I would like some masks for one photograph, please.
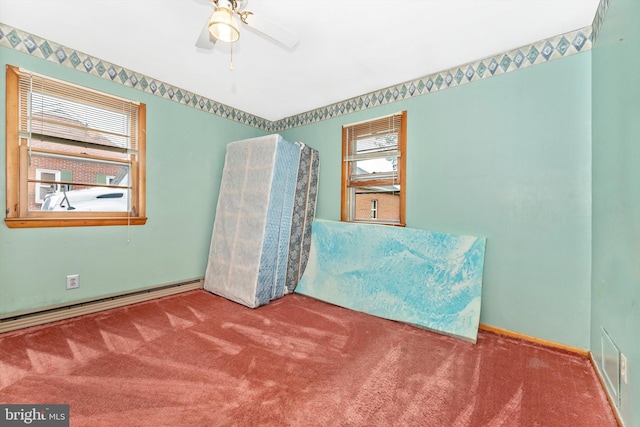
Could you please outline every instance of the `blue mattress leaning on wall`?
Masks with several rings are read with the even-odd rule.
[[[258,281],[264,284],[265,288],[272,284],[271,300],[280,298],[284,295],[290,242],[297,174],[299,168],[300,154],[300,148],[297,144],[291,143],[278,136],[278,142],[276,152],[267,219],[268,237],[278,237],[272,240],[268,238],[263,241],[263,255],[260,267]]]
[[[476,343],[480,315],[482,282],[486,238],[388,226],[315,220],[312,226],[312,242],[307,266],[295,292],[347,308],[389,319],[413,324]]]
[[[282,297],[288,288],[286,283],[289,259],[293,250],[290,246],[294,218],[298,217],[296,209],[310,210],[308,206],[296,205],[301,154],[305,145],[287,141],[277,134],[228,143],[216,212],[204,286],[206,290],[252,308],[267,304],[270,300]]]

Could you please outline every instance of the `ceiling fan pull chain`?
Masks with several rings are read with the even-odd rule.
[[[229,68],[231,72],[232,71],[234,70],[233,63],[233,44],[231,44],[230,57],[230,64]]]

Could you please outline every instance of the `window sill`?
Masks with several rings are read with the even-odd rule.
[[[5,222],[9,228],[34,228],[57,227],[70,227],[93,226],[107,226],[146,225],[147,217],[84,217],[77,217],[75,218],[5,218]]]
[[[404,223],[389,222],[379,221],[356,220],[355,220],[351,220],[353,221],[345,221],[343,222],[348,222],[360,224],[384,225],[386,226],[405,227],[406,227],[406,224]]]

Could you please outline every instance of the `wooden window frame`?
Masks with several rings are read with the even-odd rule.
[[[29,211],[28,190],[28,157],[26,138],[20,136],[19,95],[20,68],[7,64],[6,71],[6,211],[5,222],[9,228],[65,227],[78,226],[146,225],[146,104],[138,103],[137,153],[131,161],[130,175],[131,195],[131,208],[129,212]],[[86,88],[90,92],[97,92],[92,89]],[[68,83],[72,86],[80,86]]]
[[[341,197],[341,221],[346,222],[370,223],[382,225],[406,226],[406,166],[407,110],[388,116],[376,118],[359,123],[342,126],[342,174]],[[398,180],[400,187],[399,214],[399,222],[387,222],[380,220],[355,220],[350,218],[350,189],[358,184],[352,186],[350,180],[354,161],[349,160],[350,152],[349,153],[348,129],[354,126],[386,119],[391,116],[400,116],[400,124],[398,132],[398,145],[397,150],[401,153],[398,157]],[[387,180],[373,181],[367,181],[367,185],[383,185],[388,184]]]

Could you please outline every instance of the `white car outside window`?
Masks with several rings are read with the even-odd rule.
[[[47,195],[42,205],[41,210],[46,211],[59,211],[68,210],[85,211],[108,212],[124,212],[128,211],[129,190],[104,187],[95,187],[86,189],[67,191],[60,191],[53,193]]]

